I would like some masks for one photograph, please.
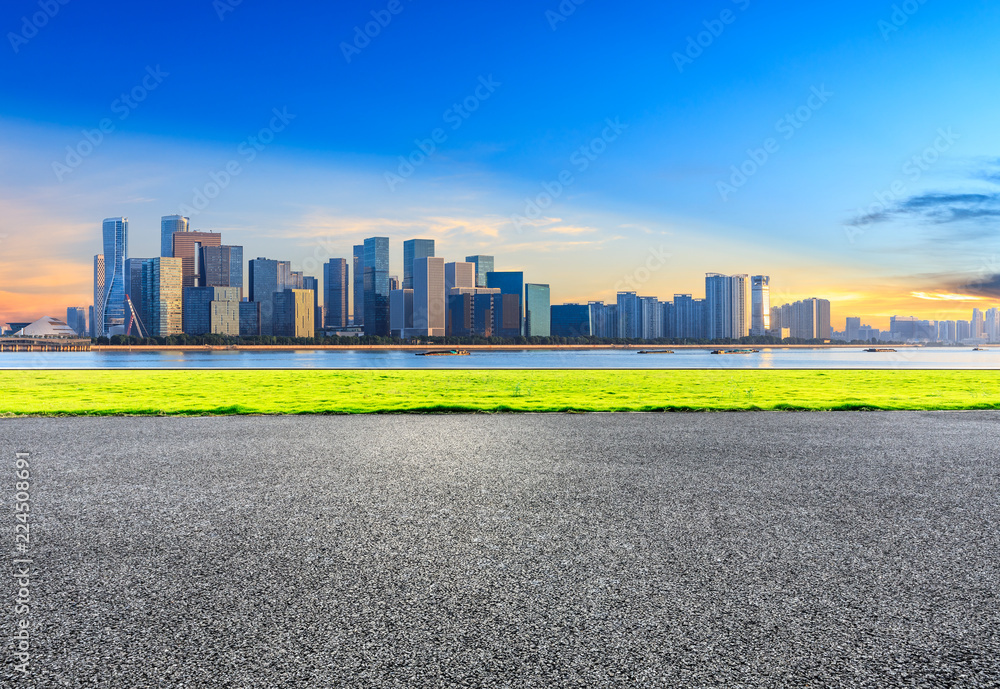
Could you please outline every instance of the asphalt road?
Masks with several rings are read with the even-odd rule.
[[[0,685],[50,687],[959,687],[1000,687],[1000,413],[754,414],[411,416],[150,419],[29,419],[0,421],[0,507],[5,559],[32,558],[30,614],[16,615],[17,581],[6,575],[0,582],[7,645]],[[14,556],[15,451],[30,452],[30,548]],[[24,617],[30,621],[29,679],[14,668],[12,633]]]

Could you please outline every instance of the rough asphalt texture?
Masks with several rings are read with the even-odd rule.
[[[34,559],[31,679],[17,679],[8,646],[0,686],[83,687],[1000,687],[1000,413],[774,414],[410,416],[148,419],[29,419],[0,421],[0,497],[6,558],[13,560],[14,451],[31,451],[31,555]],[[3,576],[4,638],[12,629],[13,579]]]

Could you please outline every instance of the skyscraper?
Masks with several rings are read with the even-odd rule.
[[[389,239],[385,237],[372,237],[364,240],[364,335],[369,336],[386,336],[390,335],[389,309]]]
[[[160,255],[163,257],[173,257],[173,234],[177,232],[187,232],[190,228],[190,222],[188,218],[178,215],[164,216],[161,219],[161,251]]]
[[[319,301],[320,288],[317,278],[310,276],[303,276],[302,281],[302,289],[308,290],[313,292],[313,303],[315,323],[313,329],[314,331],[322,329],[323,325],[323,313]]]
[[[249,298],[251,302],[257,303],[258,325],[260,334],[264,336],[272,336],[276,334],[274,320],[274,295],[287,289],[291,279],[290,262],[273,260],[264,258],[257,258],[249,262]]]
[[[217,233],[187,231],[176,233],[173,238],[173,257],[182,259],[183,269],[183,286],[202,286],[200,282],[203,271],[201,266],[202,252],[203,247],[221,247],[221,234]]]
[[[102,301],[103,324],[102,335],[109,336],[123,333],[125,321],[125,261],[127,257],[128,218],[107,218],[103,222],[104,269],[104,297]]]
[[[465,261],[473,263],[475,267],[476,280],[475,287],[487,287],[487,273],[494,271],[494,256],[482,255],[466,256]]]
[[[738,339],[747,335],[746,289],[747,274],[728,276],[710,272],[706,276],[706,298],[708,326],[707,338],[715,340],[725,338]]]
[[[364,324],[364,245],[355,245],[353,248],[353,271],[354,276],[353,289],[353,326],[360,326]]]
[[[555,337],[575,338],[582,337],[589,337],[594,335],[591,304],[563,304],[561,305],[551,305],[550,310],[551,317],[550,336]]]
[[[90,333],[92,337],[100,337],[104,335],[103,327],[104,321],[103,311],[104,305],[105,281],[105,263],[103,254],[94,255],[94,299],[93,313],[90,318]]]
[[[497,322],[501,324],[495,330],[498,337],[515,337],[523,334],[524,285],[523,272],[517,271],[492,271],[487,274],[487,288],[499,288],[501,297],[508,296],[517,296],[517,302],[503,298],[495,299],[495,309],[497,309]],[[512,334],[514,326],[515,318],[517,322],[517,334]],[[511,311],[516,307],[517,314]],[[501,334],[501,330],[507,334]]]
[[[87,312],[85,307],[68,307],[67,312],[66,324],[71,328],[79,335],[84,335],[86,332]]]
[[[301,289],[286,289],[274,294],[274,334],[277,336],[302,338],[315,336],[314,296],[311,290]]]
[[[546,284],[530,284],[525,284],[525,312],[524,333],[526,337],[549,337],[551,330],[550,299],[550,287]]]
[[[475,264],[469,262],[451,262],[445,264],[445,291],[455,288],[476,288]]]
[[[200,275],[199,286],[210,287],[231,287],[238,288],[240,300],[244,291],[243,247],[226,245],[206,245],[201,246]]]
[[[635,292],[618,292],[617,300],[618,331],[616,337],[628,339],[640,339],[642,335],[642,312],[640,299]]]
[[[403,280],[402,289],[413,289],[413,279],[414,261],[421,258],[435,257],[435,241],[431,239],[412,239],[404,241],[403,248]]]
[[[412,276],[413,290],[413,335],[424,337],[442,337],[446,335],[445,264],[443,258],[422,257],[414,259]]]
[[[325,315],[325,328],[345,328],[348,323],[348,295],[349,271],[346,258],[335,258],[330,260],[324,265]]]
[[[861,317],[846,317],[845,337],[848,342],[854,341],[859,339],[859,332],[861,325]]]
[[[149,322],[144,324],[152,337],[160,337],[181,334],[183,330],[183,312],[182,308],[183,282],[183,267],[182,258],[158,257],[143,262],[142,268],[143,295],[149,315]]]
[[[413,289],[396,289],[390,291],[390,336],[398,338],[409,337],[413,329]]]
[[[758,275],[751,277],[751,323],[750,336],[765,337],[770,329],[770,313],[769,276]]]
[[[230,336],[240,335],[240,302],[239,289],[235,287],[226,287],[207,286],[203,287],[184,287],[183,292],[183,332],[190,335],[218,334]]]

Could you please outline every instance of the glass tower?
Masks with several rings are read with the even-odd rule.
[[[412,239],[404,241],[403,248],[403,280],[402,289],[413,289],[413,271],[414,261],[421,258],[435,257],[435,241],[431,239]]]
[[[473,256],[467,256],[465,260],[474,264],[475,266],[476,287],[487,287],[487,273],[494,271],[495,262],[494,261],[494,256],[482,255],[477,255]]]
[[[389,237],[373,237],[364,240],[364,332],[365,336],[390,336],[389,310]]]
[[[353,248],[353,269],[354,273],[353,292],[353,326],[360,326],[364,324],[364,245],[355,245]]]
[[[750,336],[766,336],[770,328],[770,313],[769,276],[758,275],[751,277],[751,323]]]
[[[505,271],[493,271],[487,273],[487,287],[499,289],[501,295],[517,296],[516,313],[511,313],[514,303],[508,300],[498,298],[497,302],[500,306],[500,312],[497,316],[498,321],[504,324],[503,330],[513,333],[515,331],[514,322],[518,323],[516,330],[516,336],[523,334],[524,285],[523,278],[523,272]],[[507,337],[512,335],[501,335]]]
[[[347,326],[348,308],[348,291],[349,271],[346,258],[332,258],[324,267],[324,283],[326,312],[325,317],[325,328],[342,328]]]
[[[525,289],[525,307],[526,313],[524,327],[526,337],[549,337],[551,320],[550,307],[550,287],[546,284],[526,284]]]
[[[188,232],[190,229],[190,222],[188,218],[178,215],[164,216],[161,219],[161,251],[160,255],[163,257],[173,257],[173,234],[176,232]]]
[[[125,291],[126,287],[125,272],[125,262],[127,255],[128,218],[107,218],[103,222],[104,271],[104,296],[102,302],[103,323],[102,334],[108,336],[119,334],[125,323]]]

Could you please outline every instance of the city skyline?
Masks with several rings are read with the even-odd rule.
[[[101,19],[69,2],[41,26],[30,26],[37,2],[15,2],[6,24],[9,49],[0,61],[9,97],[0,107],[4,167],[0,195],[0,319],[21,321],[87,302],[92,288],[93,220],[115,210],[139,231],[129,255],[156,256],[161,215],[190,216],[192,228],[225,234],[231,244],[255,247],[255,254],[283,256],[299,270],[318,255],[349,257],[343,246],[362,237],[385,236],[394,244],[417,236],[461,249],[453,257],[503,253],[514,266],[553,284],[553,303],[606,299],[623,283],[649,272],[637,289],[654,294],[698,292],[703,265],[732,276],[759,265],[789,302],[820,294],[832,299],[838,329],[853,315],[884,329],[893,314],[954,319],[1000,294],[1000,269],[991,224],[1000,214],[1000,133],[995,130],[989,77],[999,58],[991,46],[1000,24],[998,9],[963,0],[951,4],[915,3],[915,11],[854,0],[827,7],[770,7],[740,0],[686,8],[641,2],[633,13],[599,5],[508,3],[501,7],[472,7],[448,1],[425,8],[408,3],[378,35],[358,38],[383,5],[310,6],[308,23],[294,13],[242,3],[220,13],[210,4],[179,1],[171,13],[114,1]],[[169,38],[177,30],[211,49],[208,55],[192,55]],[[203,68],[206,59],[229,71],[222,84]],[[389,274],[406,278],[394,250]],[[470,23],[484,28],[473,37],[454,30]],[[512,35],[524,43],[525,51],[504,50]],[[257,35],[270,49],[253,51]],[[368,104],[344,109],[345,98]]]

